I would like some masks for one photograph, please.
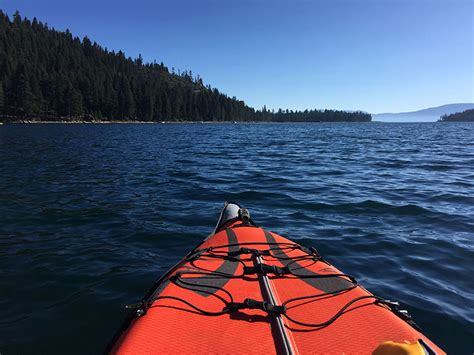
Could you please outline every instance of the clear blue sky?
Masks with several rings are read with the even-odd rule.
[[[0,8],[11,15],[16,9],[29,18],[35,17],[60,31],[69,28],[72,33],[81,37],[86,35],[109,49],[122,50],[128,55],[134,57],[141,53],[145,61],[162,61],[170,68],[189,69],[198,74],[208,83],[230,96],[236,96],[254,107],[301,109],[310,108],[360,109],[374,113],[407,111],[456,102],[474,102],[474,45],[473,0],[467,0],[284,0],[169,0],[165,1],[123,0],[0,0]]]

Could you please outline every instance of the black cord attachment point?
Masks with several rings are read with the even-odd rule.
[[[281,306],[273,305],[265,301],[257,301],[253,299],[245,299],[243,303],[237,302],[229,302],[224,309],[225,311],[233,312],[244,309],[259,309],[264,311],[268,313],[277,314],[282,314],[286,313],[286,307],[282,305]]]
[[[375,303],[382,304],[388,307],[394,313],[400,318],[408,323],[413,327],[419,331],[421,331],[421,328],[413,321],[412,317],[407,310],[403,309],[400,309],[400,305],[399,302],[381,299],[380,300],[376,300]]]
[[[237,250],[228,252],[228,256],[237,256],[243,254],[251,254],[255,256],[271,256],[270,250],[261,250],[249,248],[242,247]]]
[[[135,310],[137,317],[140,317],[146,314],[149,308],[148,303],[146,300],[143,300],[139,303],[138,303],[127,305],[125,307],[126,309],[130,309]]]
[[[290,270],[286,267],[278,267],[273,265],[269,265],[261,263],[258,264],[250,267],[246,266],[244,266],[244,275],[262,274],[264,275],[269,274],[282,275],[291,273],[290,272]]]

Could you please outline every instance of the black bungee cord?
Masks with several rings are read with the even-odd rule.
[[[286,273],[278,276],[288,275],[300,278],[343,278],[352,284],[348,287],[332,292],[326,292],[318,294],[290,299],[284,302],[276,311],[280,313],[294,323],[302,325],[307,323],[298,321],[287,315],[286,310],[288,304],[305,299],[316,299],[325,296],[339,294],[357,287],[357,283],[352,276],[340,273],[330,274],[306,275],[299,275],[293,272],[293,270],[304,269],[305,265],[293,269],[290,267],[299,261],[310,260],[317,262],[321,260],[319,255],[310,254],[292,257],[281,257],[280,255],[292,250],[304,250],[299,245],[292,243],[280,243],[246,242],[215,246],[200,250],[190,255],[187,259],[196,270],[179,271],[168,279],[180,287],[193,291],[198,291],[216,297],[224,306],[221,311],[211,311],[203,309],[182,298],[174,296],[158,296],[149,301],[150,305],[156,301],[168,299],[174,300],[185,304],[201,314],[206,315],[216,316],[243,309],[258,308],[267,311],[275,311],[267,302],[259,302],[251,299],[247,299],[242,303],[235,303],[231,293],[222,287],[210,285],[200,282],[199,284],[191,282],[199,275],[199,280],[220,278],[233,279],[241,278],[247,275],[245,271],[246,264],[239,256],[246,254],[268,256],[278,260],[292,260],[285,267]],[[231,274],[219,271],[212,271],[204,269],[196,265],[196,260],[219,259],[233,262],[237,262],[243,266],[243,272],[238,274]],[[277,246],[266,250],[247,249],[242,246],[260,245]],[[229,301],[215,292],[205,290],[206,288],[217,291],[221,291],[229,297]],[[241,249],[231,252],[218,249],[228,248],[237,246]],[[344,309],[326,323],[331,324],[349,305]],[[314,326],[308,323],[307,326]],[[275,254],[274,251],[280,251]]]
[[[317,323],[303,322],[292,317],[287,311],[307,303],[291,306],[295,302],[308,300],[310,302],[339,295],[359,287],[357,280],[352,276],[342,273],[320,274],[299,274],[294,272],[298,269],[307,270],[308,265],[298,265],[298,262],[309,260],[313,262],[311,266],[320,261],[327,263],[315,249],[309,249],[294,243],[246,242],[215,246],[195,251],[185,259],[196,269],[194,270],[179,271],[167,279],[179,287],[213,296],[224,305],[221,311],[211,311],[203,309],[180,297],[172,296],[157,296],[147,301],[146,308],[152,306],[154,302],[167,299],[181,302],[200,314],[211,316],[218,316],[245,309],[260,309],[269,313],[280,314],[293,323],[302,326],[313,328],[321,328],[330,325],[346,312],[351,305],[363,300],[373,299],[374,302],[363,305],[384,305],[411,324],[415,326],[410,317],[398,309],[398,303],[388,301],[374,295],[365,295],[354,298],[341,307],[332,317],[325,321]],[[223,287],[201,283],[193,283],[192,279],[209,280],[218,278],[233,279],[242,278],[249,275],[260,273],[274,273],[276,277],[286,277],[291,276],[301,279],[314,279],[341,278],[347,281],[348,286],[337,290],[288,299],[279,306],[272,305],[265,301],[258,301],[251,299],[246,299],[242,302],[235,302],[231,293]],[[237,275],[218,271],[207,270],[195,264],[197,260],[218,259],[241,264],[243,271]],[[252,259],[260,255],[264,261],[267,256],[284,263],[284,268],[263,264],[257,264],[260,268],[246,266],[245,262],[240,256],[249,254]],[[307,254],[291,257],[286,253],[296,250],[302,251]],[[251,249],[247,246],[265,245],[271,247],[265,250]],[[239,250],[229,251],[230,247],[239,247]],[[216,293],[220,291],[227,296],[228,300],[223,296]],[[144,315],[146,311],[141,313],[137,312],[138,315]],[[286,265],[283,261],[289,261]],[[296,263],[297,267],[291,267]],[[266,266],[265,271],[262,266]]]

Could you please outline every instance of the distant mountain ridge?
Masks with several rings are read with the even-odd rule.
[[[438,121],[441,115],[451,114],[464,111],[470,109],[474,109],[474,103],[455,103],[453,104],[449,104],[433,107],[411,112],[389,113],[372,114],[373,120],[377,121],[396,122],[433,122]]]

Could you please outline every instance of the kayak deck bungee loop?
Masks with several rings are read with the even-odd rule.
[[[134,311],[112,343],[110,350],[117,353],[179,352],[190,353],[223,352],[245,352],[294,354],[319,352],[332,353],[351,352],[365,353],[375,351],[383,342],[420,342],[421,346],[438,355],[444,352],[422,334],[406,310],[401,309],[399,304],[374,295],[360,286],[355,278],[339,271],[322,257],[316,249],[305,247],[255,225],[247,210],[233,207],[233,215],[224,209],[214,233],[206,239],[160,280],[142,302],[127,306]],[[212,341],[212,347],[204,344]]]
[[[204,292],[217,298],[225,304],[222,311],[214,312],[201,309],[180,298],[167,296],[163,297],[159,296],[145,302],[139,303],[137,315],[141,316],[145,314],[150,305],[161,299],[172,299],[184,303],[205,315],[220,315],[245,309],[260,309],[268,313],[276,313],[281,314],[296,324],[309,327],[322,327],[333,323],[351,305],[358,301],[365,299],[373,299],[375,304],[387,306],[398,315],[415,327],[419,329],[405,310],[399,310],[399,304],[373,295],[364,296],[355,298],[347,303],[332,317],[326,321],[318,323],[306,323],[295,319],[288,315],[286,311],[287,305],[298,301],[313,299],[326,296],[334,296],[340,293],[349,291],[358,286],[357,281],[352,276],[340,273],[334,274],[299,275],[293,272],[288,266],[282,267],[260,263],[255,259],[256,266],[246,266],[244,261],[236,257],[237,255],[250,254],[255,258],[262,255],[269,256],[279,259],[280,257],[271,254],[271,249],[259,250],[241,247],[238,251],[230,252],[226,255],[222,253],[216,254],[214,249],[225,248],[232,245],[223,245],[216,247],[208,248],[192,255],[186,260],[191,261],[208,258],[219,258],[243,264],[243,273],[238,275],[215,272],[211,272],[204,270],[182,271],[173,275],[170,280],[178,286],[194,291]],[[302,278],[312,278],[316,279],[342,277],[350,282],[350,286],[339,290],[289,299],[279,306],[270,304],[265,301],[258,301],[246,298],[244,302],[234,302],[232,295],[222,287],[218,287],[201,283],[197,284],[190,282],[198,276],[200,280],[207,278],[242,278],[246,275],[254,275],[256,274],[272,274],[276,277],[290,275]],[[303,260],[321,261],[319,254],[310,254],[306,256],[300,256],[292,260],[290,264]],[[288,243],[288,250],[298,249],[303,250],[300,246]],[[215,291],[221,291],[229,297],[229,301],[218,295]],[[213,289],[214,292],[203,290],[202,288]],[[247,242],[241,244],[250,245],[255,244]],[[239,243],[232,246],[241,246]],[[257,243],[261,246],[265,243]],[[286,256],[285,260],[291,259]]]

